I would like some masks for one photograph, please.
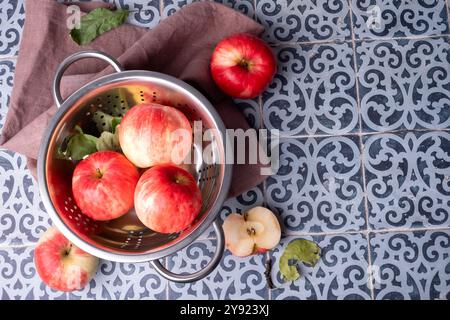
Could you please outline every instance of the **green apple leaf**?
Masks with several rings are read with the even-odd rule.
[[[121,152],[121,149],[118,136],[118,130],[114,133],[108,132],[109,131],[104,131],[98,139],[96,145],[97,150],[100,151],[108,150]]]
[[[82,130],[79,126],[75,126],[75,131],[76,133],[70,136],[67,142],[67,146],[65,150],[59,150],[59,155],[67,159],[73,160],[77,161],[82,159],[86,156],[97,151],[96,145],[98,138],[92,135],[84,134]]]
[[[85,45],[90,43],[99,36],[125,23],[129,13],[125,10],[117,10],[113,11],[105,8],[98,8],[93,10],[88,14],[81,17],[80,24],[79,28],[75,28],[71,30],[70,35],[73,41],[80,45]]]
[[[279,262],[279,266],[280,272],[284,278],[288,281],[293,281],[297,280],[300,276],[296,264],[292,265],[289,263],[294,259],[297,263],[302,262],[310,266],[315,266],[320,258],[321,249],[316,243],[305,239],[297,239],[290,242],[285,249],[281,257]]]

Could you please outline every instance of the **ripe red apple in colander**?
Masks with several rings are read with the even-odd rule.
[[[182,112],[175,108],[169,106],[165,106],[153,103],[143,104],[132,107],[125,115],[119,127],[119,137],[120,145],[124,154],[132,163],[141,168],[147,168],[158,164],[171,163],[180,164],[190,152],[192,144],[192,130],[188,119]]]
[[[141,177],[135,191],[135,210],[138,217],[145,226],[157,232],[164,233],[176,233],[184,230],[191,225],[199,213],[202,205],[202,197],[201,192],[193,176],[185,170],[172,164],[165,164],[152,167],[145,172]]]
[[[212,76],[215,82],[222,91],[232,97],[245,99],[257,97],[267,86],[276,72],[276,60],[269,46],[262,40],[254,36],[247,34],[237,34],[224,39],[217,45],[213,53],[210,65]]]
[[[89,217],[95,220],[105,221],[117,218],[125,214],[133,207],[134,191],[139,179],[139,173],[136,167],[123,155],[119,153],[111,151],[101,151],[92,154],[78,163],[74,171],[72,179],[72,190],[75,201],[82,212]]]
[[[99,259],[83,251],[74,245],[59,232],[56,228],[52,227],[43,234],[35,248],[34,255],[35,266],[38,273],[43,282],[53,289],[67,292],[82,289],[91,279],[97,270]]]

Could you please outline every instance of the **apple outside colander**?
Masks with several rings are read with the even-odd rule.
[[[189,282],[198,280],[208,275],[220,262],[224,249],[224,235],[221,225],[216,219],[229,190],[232,170],[231,165],[225,164],[225,127],[217,112],[207,99],[194,88],[181,80],[161,73],[146,71],[125,71],[114,58],[98,51],[83,51],[67,57],[59,67],[56,73],[53,85],[53,94],[58,110],[52,119],[42,141],[38,159],[38,176],[42,200],[54,224],[70,241],[83,250],[102,259],[120,262],[136,263],[149,261],[160,274],[171,281],[180,282]],[[161,234],[148,229],[139,220],[133,210],[118,219],[104,222],[94,221],[81,212],[74,201],[71,188],[72,174],[76,163],[59,157],[58,150],[77,125],[83,128],[92,126],[92,117],[102,109],[115,110],[119,115],[126,102],[130,106],[146,102],[154,102],[175,107],[182,111],[191,122],[198,120],[202,121],[202,130],[211,129],[212,137],[206,141],[194,141],[192,151],[197,157],[197,162],[185,168],[193,174],[201,190],[203,199],[202,209],[194,223],[185,231],[175,234]],[[210,262],[202,269],[192,274],[175,274],[166,269],[159,259],[175,253],[187,246],[200,236],[212,223],[217,237],[217,248]],[[108,62],[117,72],[88,83],[63,101],[60,91],[60,81],[65,70],[74,62],[86,58],[97,58]],[[203,159],[203,150],[209,146],[208,162]]]

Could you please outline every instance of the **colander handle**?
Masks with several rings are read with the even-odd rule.
[[[55,103],[58,109],[64,101],[61,95],[60,89],[60,85],[63,74],[70,65],[79,60],[87,58],[95,58],[100,59],[109,63],[113,67],[115,71],[120,72],[124,70],[123,68],[117,60],[111,56],[102,52],[93,50],[86,51],[81,51],[71,55],[66,58],[59,66],[56,72],[55,77],[53,83],[53,95]]]
[[[199,280],[205,277],[211,273],[216,267],[219,263],[223,255],[225,242],[223,230],[221,225],[217,220],[213,224],[214,229],[217,236],[217,245],[215,253],[208,265],[206,265],[203,269],[191,274],[176,274],[168,270],[163,266],[159,260],[154,260],[150,262],[159,274],[169,280],[175,282],[183,283],[194,282]]]

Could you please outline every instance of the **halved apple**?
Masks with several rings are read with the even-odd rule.
[[[243,214],[232,213],[226,217],[223,226],[226,245],[228,249],[233,255],[242,257],[257,253],[263,253],[275,247],[280,242],[281,230],[279,223],[275,215],[269,209],[262,207],[256,207]]]

